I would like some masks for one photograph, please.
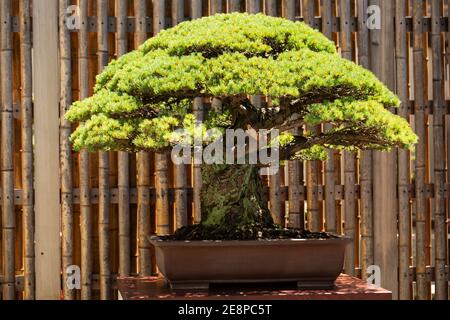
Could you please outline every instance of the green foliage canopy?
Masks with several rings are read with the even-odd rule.
[[[75,149],[102,150],[163,150],[180,141],[181,137],[175,130],[181,128],[193,130],[195,119],[192,113],[192,101],[194,97],[217,98],[223,102],[220,110],[209,110],[204,127],[274,129],[285,132],[297,126],[331,124],[333,129],[319,134],[307,132],[297,137],[287,134],[283,139],[282,159],[323,157],[325,148],[362,148],[388,149],[396,146],[410,148],[418,141],[406,120],[391,113],[387,108],[399,106],[399,99],[369,71],[339,56],[333,43],[319,32],[302,23],[258,14],[233,13],[222,14],[182,23],[175,27],[161,32],[137,49],[110,63],[97,78],[94,95],[82,101],[75,102],[65,116],[71,121],[81,123],[71,137]],[[251,104],[249,95],[264,95],[270,102],[260,107]]]

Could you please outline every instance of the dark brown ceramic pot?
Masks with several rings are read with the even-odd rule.
[[[328,289],[334,287],[335,279],[342,273],[346,246],[351,243],[351,239],[343,237],[333,239],[309,240],[277,240],[245,241],[163,241],[156,237],[151,237],[150,242],[155,246],[157,267],[166,278],[174,289],[191,289],[208,288],[209,284],[220,283],[261,283],[296,282],[299,288],[307,288]]]

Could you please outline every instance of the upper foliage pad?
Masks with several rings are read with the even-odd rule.
[[[177,142],[172,131],[192,124],[191,102],[194,97],[216,97],[222,100],[222,109],[209,112],[205,129],[218,125],[224,128],[248,127],[287,130],[293,126],[314,125],[329,123],[336,127],[332,131],[315,136],[305,131],[305,139],[287,139],[285,158],[295,158],[308,153],[308,158],[321,157],[323,148],[331,147],[388,149],[394,146],[412,147],[418,140],[405,120],[391,113],[385,108],[399,105],[399,99],[370,72],[339,56],[333,43],[319,32],[300,22],[293,22],[260,14],[233,13],[222,14],[182,23],[175,27],[161,32],[146,42],[138,49],[112,62],[97,78],[94,96],[73,104],[66,116],[68,120],[83,122],[71,137],[75,148],[93,150],[126,150],[130,151],[163,149]],[[270,104],[261,107],[251,105],[248,95],[262,95],[270,98]]]

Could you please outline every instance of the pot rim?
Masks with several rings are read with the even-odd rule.
[[[151,244],[158,247],[187,246],[197,246],[195,247],[204,246],[251,246],[260,245],[264,246],[277,245],[287,245],[310,244],[318,244],[343,243],[350,244],[354,240],[347,236],[337,236],[337,238],[321,239],[275,239],[265,240],[267,239],[259,240],[190,240],[163,240],[157,236],[150,236],[148,239]]]

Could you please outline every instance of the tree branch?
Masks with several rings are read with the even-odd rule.
[[[342,129],[320,134],[315,136],[309,137],[296,136],[294,141],[280,149],[280,160],[290,160],[300,151],[310,148],[317,145],[322,146],[331,146],[333,145],[347,147],[354,146],[360,149],[364,149],[368,148],[372,145],[376,145],[380,146],[389,147],[394,146],[383,139],[378,137],[379,131],[375,128],[366,128],[348,127],[343,129]]]

